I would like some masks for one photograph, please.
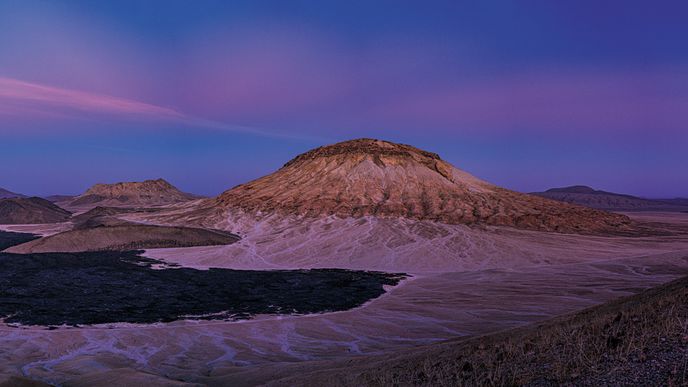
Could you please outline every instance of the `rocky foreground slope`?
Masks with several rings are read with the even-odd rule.
[[[291,376],[266,383],[271,386],[316,385],[335,379],[338,386],[378,386],[393,385],[416,386],[453,385],[477,386],[488,385],[548,386],[563,385],[590,386],[617,386],[649,385],[688,386],[688,330],[685,322],[688,317],[688,278],[684,278],[647,290],[639,294],[619,299],[572,314],[554,318],[547,321],[484,336],[458,339],[390,354],[314,364],[303,363],[291,372]]]
[[[435,154],[411,146],[371,139],[357,139],[315,149],[298,156],[274,173],[231,189],[200,206],[208,209],[234,211],[238,209],[259,217],[266,214],[294,215],[315,218],[333,215],[341,218],[370,216],[403,218],[434,221],[451,224],[478,224],[515,227],[532,230],[581,233],[617,233],[627,231],[631,222],[627,217],[523,194],[492,185],[456,168]]]

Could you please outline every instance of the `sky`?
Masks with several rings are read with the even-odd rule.
[[[0,187],[31,195],[78,194],[93,184],[164,177],[182,190],[209,196],[274,171],[296,155],[317,146],[360,137],[377,138],[409,144],[440,154],[443,159],[487,181],[525,193],[574,184],[649,197],[688,197],[688,25],[685,21],[688,5],[682,1],[457,1],[354,0],[344,1],[199,1],[163,0],[70,1],[0,0]]]

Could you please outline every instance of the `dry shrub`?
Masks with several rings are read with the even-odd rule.
[[[650,354],[673,348],[685,351],[688,346],[688,277],[636,294],[571,315],[559,317],[546,322],[445,345],[442,350],[426,350],[424,354],[411,356],[397,361],[396,365],[378,367],[374,372],[361,373],[359,382],[363,384],[394,386],[418,385],[437,386],[491,386],[572,384],[587,383],[610,372],[646,362]],[[684,355],[662,382],[669,385],[688,385],[688,358]]]

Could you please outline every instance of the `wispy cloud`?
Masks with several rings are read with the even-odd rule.
[[[71,117],[82,118],[86,115],[104,115],[131,120],[155,120],[215,130],[230,131],[269,137],[294,138],[293,134],[277,133],[246,126],[234,125],[193,116],[165,107],[130,99],[122,98],[101,94],[61,88],[4,77],[0,77],[0,116],[17,116],[31,119],[41,116],[53,118],[67,118]]]
[[[86,92],[53,87],[40,84],[27,82],[15,79],[0,77],[0,99],[18,102],[23,102],[35,108],[42,107],[46,109],[55,108],[64,108],[96,113],[112,114],[147,117],[161,119],[179,119],[184,118],[183,114],[172,109],[133,100]]]

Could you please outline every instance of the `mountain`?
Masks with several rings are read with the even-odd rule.
[[[35,196],[30,198],[22,198],[0,199],[0,224],[29,224],[58,223],[66,221],[70,218],[71,213],[59,207],[47,200]]]
[[[96,184],[89,189],[83,194],[57,203],[62,207],[77,210],[86,210],[100,206],[113,207],[136,207],[159,206],[173,204],[198,199],[198,196],[182,192],[172,185],[163,179],[149,180],[141,182],[123,182],[112,184]]]
[[[677,205],[684,206],[688,211],[688,198],[674,198],[670,199],[657,199],[657,201],[673,205]]]
[[[476,224],[506,226],[532,230],[564,232],[591,233],[617,232],[628,227],[631,221],[624,216],[558,202],[519,193],[495,186],[456,168],[435,154],[407,145],[372,139],[358,139],[317,148],[296,157],[274,173],[230,189],[211,201],[206,207],[241,211],[259,216],[271,214],[317,218],[332,216],[343,218],[357,218],[371,216],[381,218],[402,218],[433,221],[449,224]]]
[[[688,199],[649,199],[637,197],[629,195],[597,190],[587,186],[580,185],[558,188],[553,188],[543,192],[536,192],[531,194],[563,202],[575,204],[598,209],[617,211],[684,211],[688,210]]]
[[[72,199],[76,196],[70,195],[48,195],[50,196],[45,196],[44,199],[54,203],[67,201]]]
[[[0,199],[17,198],[24,198],[27,196],[20,194],[18,194],[2,188],[0,188]]]

